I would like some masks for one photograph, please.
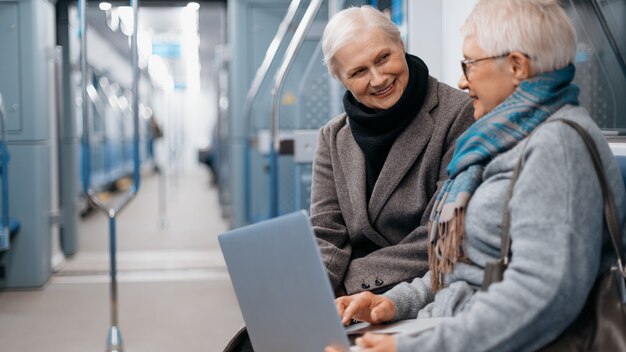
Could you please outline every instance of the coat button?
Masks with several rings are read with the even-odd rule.
[[[385,282],[382,280],[377,278],[374,283],[375,283],[376,286],[380,286]]]
[[[370,287],[370,285],[366,283],[362,283],[361,287],[364,289],[369,289]]]

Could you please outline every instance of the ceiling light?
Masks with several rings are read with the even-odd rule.
[[[102,2],[98,4],[100,5],[99,6],[100,10],[105,11],[107,11],[111,9],[112,8],[112,4],[108,2]]]
[[[187,8],[188,8],[195,11],[199,10],[200,6],[200,4],[196,2],[190,2],[187,4]]]

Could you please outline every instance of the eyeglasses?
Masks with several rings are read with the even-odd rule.
[[[468,66],[477,62],[486,60],[503,58],[507,56],[511,53],[509,52],[500,55],[483,58],[477,59],[462,60],[460,61],[463,73],[467,81],[469,82],[468,73]]]

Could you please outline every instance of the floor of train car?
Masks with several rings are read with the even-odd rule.
[[[167,198],[167,224],[164,230],[160,227],[158,201],[159,177],[155,175],[144,176],[137,198],[120,214],[118,222],[119,322],[126,352],[195,351],[221,351],[229,339],[244,324],[217,241],[217,235],[227,228],[220,216],[216,189],[210,187],[206,170],[196,170],[177,177],[170,176]],[[68,259],[43,288],[35,290],[12,290],[0,291],[0,350],[25,352],[56,351],[71,352],[104,351],[109,324],[108,247],[108,220],[102,213],[92,213],[80,222],[80,251],[73,257]]]

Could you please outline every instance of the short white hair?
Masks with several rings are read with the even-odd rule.
[[[404,48],[399,29],[387,16],[378,10],[368,5],[358,7],[350,7],[339,12],[332,17],[325,28],[322,41],[322,48],[324,56],[324,61],[328,68],[330,74],[336,78],[338,77],[338,68],[334,56],[338,50],[353,38],[361,34],[366,30],[374,28],[380,29],[390,40]]]
[[[557,0],[480,0],[474,8],[461,29],[462,36],[475,36],[478,44],[488,55],[499,55],[515,51],[521,52],[531,57],[530,64],[535,74],[556,70],[564,67],[574,62],[576,51],[576,35],[570,20]]]

